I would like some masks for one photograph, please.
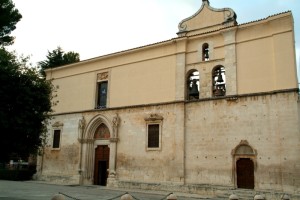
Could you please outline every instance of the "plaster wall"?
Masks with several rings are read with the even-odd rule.
[[[116,107],[132,105],[137,105],[153,103],[162,102],[174,101],[175,93],[175,74],[176,56],[169,56],[162,58],[136,63],[126,65],[121,67],[115,68],[111,70],[110,89],[111,90],[109,103],[110,107]]]
[[[86,110],[90,109],[95,108],[96,82],[96,73],[84,73],[86,74],[81,74],[67,77],[63,78],[55,79],[52,82],[55,87],[57,87],[56,92],[53,94],[58,96],[54,98],[54,101],[58,101],[56,105],[52,107],[55,113],[69,112],[71,111]]]
[[[209,52],[210,60],[224,59],[225,55],[224,46],[224,38],[220,32],[216,32],[218,33],[213,33],[209,34],[204,37],[202,36],[198,36],[190,37],[187,44],[187,50],[186,55],[187,59],[186,64],[192,64],[201,62],[205,62],[202,59],[202,48],[203,44],[207,43],[209,46]]]
[[[56,113],[61,113],[73,111],[81,111],[95,108],[97,95],[97,74],[99,73],[108,72],[109,76],[108,81],[109,86],[108,91],[108,107],[116,107],[163,102],[174,101],[175,97],[175,75],[176,55],[166,55],[158,58],[154,58],[150,56],[150,58],[141,62],[133,62],[119,66],[109,68],[109,67],[101,69],[102,62],[97,63],[99,67],[96,71],[95,63],[85,66],[81,65],[82,72],[80,73],[70,67],[65,69],[55,71],[55,73],[51,75],[53,79],[53,84],[58,87],[55,100],[60,101],[53,108]],[[88,71],[91,67],[93,71]],[[156,51],[160,52],[161,48]]]
[[[219,64],[224,66],[226,71],[226,94],[230,95],[254,93],[297,88],[297,84],[293,30],[293,22],[291,13],[286,13],[258,22],[232,27],[219,31],[215,31],[211,33],[179,38],[168,41],[113,54],[54,69],[48,70],[46,75],[49,79],[53,78],[53,84],[59,86],[58,95],[59,104],[54,107],[55,113],[61,113],[94,109],[96,105],[97,87],[97,73],[108,72],[108,107],[118,107],[132,105],[137,105],[184,100],[186,93],[186,72],[192,68],[197,68],[200,73],[200,98],[207,98],[212,97],[211,91],[212,87],[212,68]],[[208,43],[210,50],[210,61],[202,61],[202,47],[203,43]],[[206,66],[210,66],[208,71]]]
[[[252,93],[264,91],[269,91],[293,88],[298,88],[297,84],[295,54],[294,42],[293,19],[291,13],[287,13],[280,16],[269,17],[264,23],[256,23],[255,26],[249,26],[249,24],[241,25],[237,31],[237,74],[238,92],[239,94]]]

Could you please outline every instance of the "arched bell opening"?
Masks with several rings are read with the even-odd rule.
[[[212,71],[212,95],[213,97],[224,96],[226,95],[226,80],[225,71],[225,67],[224,67],[220,65],[218,66],[216,66]]]
[[[210,59],[209,44],[208,43],[204,43],[202,46],[202,61],[209,61]]]
[[[192,100],[199,99],[200,95],[200,78],[199,71],[196,70],[192,70],[188,73],[187,78],[187,100]]]

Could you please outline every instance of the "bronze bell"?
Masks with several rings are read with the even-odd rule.
[[[216,82],[221,83],[225,81],[223,80],[221,71],[220,71]]]
[[[195,80],[192,80],[192,84],[189,95],[191,96],[195,96],[193,97],[199,96],[199,93],[197,83],[196,85],[197,80],[193,79]]]
[[[209,59],[209,54],[208,50],[205,50],[204,55],[204,57],[206,60]]]

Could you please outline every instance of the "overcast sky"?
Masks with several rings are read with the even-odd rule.
[[[65,51],[74,51],[79,53],[82,60],[136,47],[166,40],[176,37],[178,23],[182,20],[194,14],[201,6],[203,0],[13,0],[23,17],[17,25],[17,29],[11,34],[16,37],[15,43],[11,48],[16,50],[18,54],[30,55],[32,64],[46,59],[47,52],[54,50],[57,46],[61,46]],[[290,10],[293,12],[295,27],[295,34],[297,54],[297,62],[299,65],[300,51],[300,0],[210,0],[210,5],[215,8],[221,8],[228,7],[233,9],[237,15],[237,20],[239,24],[264,18],[271,15]]]

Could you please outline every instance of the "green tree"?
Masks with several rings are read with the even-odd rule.
[[[11,0],[0,0],[0,46],[5,46],[10,45],[13,43],[14,39],[14,37],[10,36],[11,32],[16,29],[16,25],[20,20],[22,17],[22,16],[19,12],[15,7],[15,6]]]
[[[43,144],[45,138],[44,136],[46,131],[47,121],[50,117],[51,111],[52,101],[54,88],[50,81],[41,78],[38,69],[28,65],[28,58],[18,58],[14,52],[8,52],[3,46],[0,50],[0,125],[1,129],[0,152],[0,161],[7,161],[7,160],[11,154],[16,154],[22,158],[28,158],[29,154],[37,153],[37,151]]]
[[[41,72],[44,77],[45,75],[44,69],[45,70],[51,68],[57,67],[73,63],[78,62],[80,61],[80,57],[79,54],[71,51],[66,53],[63,51],[61,47],[56,47],[58,48],[52,51],[53,52],[48,51],[48,55],[46,57],[47,59],[38,63],[41,69]]]

